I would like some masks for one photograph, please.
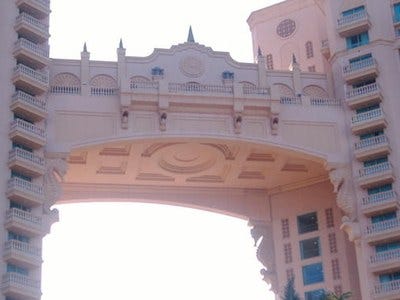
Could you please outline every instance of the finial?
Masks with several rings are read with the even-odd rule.
[[[294,53],[293,55],[292,53],[292,62],[293,64],[297,64],[297,60]]]
[[[260,46],[258,46],[258,57],[262,56],[262,52]]]
[[[119,43],[119,48],[122,49],[123,48],[123,44],[122,39],[121,37]]]
[[[190,25],[187,39],[188,44],[189,43],[195,43],[194,37],[193,35],[192,28]]]
[[[83,52],[87,52],[87,48],[86,41],[85,43],[84,41]]]

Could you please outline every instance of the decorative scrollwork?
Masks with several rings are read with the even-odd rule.
[[[60,182],[66,173],[67,171],[67,163],[64,159],[58,158],[53,159],[46,159],[46,173],[44,177],[44,184],[46,200],[43,204],[43,214],[58,214],[57,209],[51,209],[51,206],[54,205],[61,195],[61,189]]]

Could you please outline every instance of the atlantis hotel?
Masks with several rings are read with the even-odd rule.
[[[306,300],[320,300],[325,290],[340,294],[351,291],[352,299],[373,300],[400,299],[400,217],[398,196],[400,169],[400,48],[400,0],[289,0],[252,12],[247,20],[252,36],[254,64],[234,61],[227,52],[219,52],[196,42],[190,29],[186,42],[164,49],[156,49],[147,57],[127,56],[122,41],[117,45],[115,61],[91,61],[88,49],[84,47],[79,60],[49,58],[49,0],[0,0],[0,100],[3,104],[0,110],[0,242],[1,300],[39,300],[41,296],[42,239],[58,219],[58,212],[51,207],[56,203],[95,201],[145,201],[203,209],[248,220],[253,238],[257,243],[257,257],[264,266],[260,273],[279,299],[289,278],[294,277],[297,292]]]

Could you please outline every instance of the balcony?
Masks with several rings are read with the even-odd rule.
[[[391,270],[400,268],[400,249],[393,249],[395,250],[386,251],[377,253],[374,255],[370,257],[370,265],[371,271],[376,272],[389,271]]]
[[[361,140],[354,145],[354,152],[355,156],[358,160],[363,161],[379,157],[384,156],[390,153],[390,149],[388,140],[386,135],[380,135],[369,138]]]
[[[370,26],[371,26],[367,12],[363,10],[352,14],[351,15],[343,16],[337,20],[337,28],[338,34],[342,37],[348,37],[369,30]]]
[[[27,39],[35,43],[41,44],[42,43],[47,42],[50,36],[49,33],[49,29],[48,25],[44,23],[40,20],[22,11],[16,19],[16,23],[14,27],[20,38],[21,37]]]
[[[379,87],[377,83],[373,83],[357,88],[351,89],[346,92],[346,102],[350,108],[355,109],[371,105],[378,103],[382,101],[382,95]]]
[[[27,119],[31,120],[35,122],[40,121],[47,117],[46,101],[42,100],[37,97],[32,96],[26,93],[21,91],[17,91],[13,96],[10,108],[14,113]]]
[[[22,210],[16,208],[12,208],[7,210],[6,214],[5,225],[4,225],[6,229],[23,235],[31,236],[40,236],[43,234],[42,223],[42,218],[34,215],[30,212]]]
[[[345,81],[349,84],[353,84],[357,82],[374,79],[379,75],[377,63],[373,56],[365,59],[353,62],[343,67],[343,76]]]
[[[374,299],[385,300],[392,300],[399,299],[400,289],[400,280],[396,280],[388,282],[382,283],[375,285],[374,290],[374,294],[373,292]]]
[[[5,296],[11,298],[20,299],[39,300],[41,296],[40,281],[34,280],[26,276],[16,273],[8,272],[2,276],[2,291]]]
[[[15,148],[9,152],[8,167],[13,170],[33,177],[43,175],[45,172],[45,161],[43,157],[35,155],[31,152],[19,148]]]
[[[39,94],[43,93],[47,91],[49,87],[49,79],[48,72],[41,71],[37,71],[26,66],[22,64],[18,64],[15,68],[12,80],[17,89],[25,90],[33,94]]]
[[[381,108],[377,108],[372,110],[354,115],[351,120],[351,127],[353,134],[359,135],[369,131],[378,130],[385,128],[387,124],[384,113]]]
[[[44,18],[50,14],[50,5],[49,0],[16,0],[16,4],[21,11],[24,11],[37,18]]]
[[[7,188],[6,195],[9,199],[27,206],[30,207],[42,205],[44,200],[44,195],[43,186],[29,182],[20,178],[14,177],[9,180]]]
[[[371,224],[366,227],[365,232],[367,242],[372,244],[377,243],[383,241],[391,241],[399,237],[400,231],[400,219],[392,219]]]
[[[358,182],[362,188],[367,188],[379,185],[393,182],[395,178],[393,172],[392,165],[388,162],[384,162],[378,164],[366,167],[359,170],[359,175]]]
[[[15,240],[10,240],[5,243],[4,252],[3,256],[5,261],[9,263],[16,264],[27,268],[36,267],[40,266],[42,262],[41,253],[41,249],[37,247],[33,246],[28,243],[22,242]]]
[[[48,65],[50,61],[49,56],[49,51],[47,46],[38,45],[28,40],[23,38],[19,38],[15,45],[13,54],[16,59],[22,64],[29,65],[35,68],[42,68]]]
[[[188,82],[190,83],[169,83],[168,88],[169,92],[172,93],[178,93],[199,94],[233,94],[233,90],[232,86],[216,85],[208,85],[196,83]]]
[[[45,131],[44,129],[34,125],[34,124],[28,122],[21,119],[16,119],[10,123],[10,131],[9,136],[12,141],[25,145],[31,148],[36,149],[44,146],[46,142]]]
[[[381,193],[372,194],[362,198],[362,203],[361,210],[366,216],[370,216],[378,212],[382,213],[399,209],[399,204],[398,199],[396,193],[392,190],[388,191],[380,192]]]

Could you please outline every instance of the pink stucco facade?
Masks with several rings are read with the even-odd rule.
[[[59,215],[51,206],[56,203],[95,201],[143,201],[185,206],[227,214],[248,220],[258,246],[257,257],[265,267],[260,271],[278,297],[290,277],[294,276],[296,289],[305,300],[320,299],[321,291],[352,292],[353,299],[400,299],[400,219],[398,215],[397,180],[400,140],[396,130],[399,126],[399,48],[400,0],[374,0],[289,0],[251,13],[247,21],[251,30],[255,63],[235,62],[227,52],[219,52],[197,43],[190,33],[186,42],[164,49],[156,49],[147,57],[127,57],[122,41],[116,48],[116,61],[92,61],[85,45],[79,60],[48,58],[48,18],[50,13],[48,0],[14,0],[0,2],[0,82],[1,86],[0,135],[3,145],[0,149],[0,223],[4,225],[0,234],[2,285],[1,299],[41,299],[41,242]]]

